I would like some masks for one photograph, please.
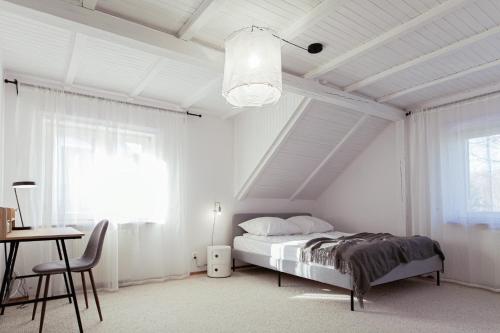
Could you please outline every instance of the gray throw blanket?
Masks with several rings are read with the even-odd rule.
[[[349,236],[344,236],[337,238],[318,238],[308,241],[301,252],[301,261],[307,263],[311,262],[320,264],[333,266],[343,274],[350,273],[353,278],[353,289],[361,307],[363,307],[363,296],[370,288],[370,283],[383,276],[402,263],[406,263],[416,260],[423,260],[438,255],[444,261],[444,255],[438,243],[425,236],[399,237],[386,233],[368,233],[364,232]]]

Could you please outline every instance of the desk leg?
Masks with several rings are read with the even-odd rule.
[[[10,288],[11,280],[12,282],[12,277],[14,270],[19,246],[19,242],[15,242],[11,245],[13,248],[13,253],[12,257],[10,261],[9,273],[6,278],[6,287],[4,291],[2,301],[6,296],[8,301],[8,293]],[[1,309],[0,315],[3,315],[5,310],[5,306],[2,306]]]
[[[0,294],[0,304],[4,304],[3,303],[5,296],[7,284],[8,277],[10,276],[10,271],[15,245],[15,243],[10,243],[9,249],[9,253],[5,267]]]
[[[63,273],[64,280],[67,294],[68,294],[68,297],[69,303],[73,303],[72,302],[69,289],[67,277],[66,273]],[[60,241],[56,240],[57,250],[58,252],[59,260],[63,260],[60,247],[59,242]]]
[[[82,333],[83,331],[80,315],[79,310],[77,299],[76,295],[70,267],[64,239],[61,239],[61,243],[63,252],[64,259],[66,266],[66,271],[68,276],[70,288],[76,315],[79,328],[79,331]]]

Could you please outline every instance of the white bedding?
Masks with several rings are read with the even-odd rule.
[[[234,249],[236,250],[253,253],[269,256],[275,259],[294,261],[298,262],[300,257],[300,250],[308,240],[321,237],[337,238],[341,236],[351,235],[352,234],[335,231],[331,232],[325,233],[316,233],[305,235],[269,236],[259,236],[246,233],[242,236],[238,236],[234,238]]]

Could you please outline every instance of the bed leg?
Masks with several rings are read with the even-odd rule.
[[[437,286],[440,286],[440,272],[438,271],[436,271],[437,275],[436,273],[436,282]]]
[[[235,265],[235,258],[233,258],[232,261],[232,270],[234,273],[236,268]]]
[[[350,292],[350,299],[351,311],[354,311],[354,292],[352,289]]]
[[[278,271],[278,287],[281,287],[281,273],[282,272]]]

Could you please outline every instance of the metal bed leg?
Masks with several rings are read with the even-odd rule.
[[[233,258],[232,261],[232,270],[234,273],[236,268],[235,263],[235,258]]]
[[[354,292],[352,289],[350,292],[350,297],[351,311],[354,311]]]
[[[281,273],[282,272],[278,271],[278,287],[281,287]]]
[[[441,272],[437,271],[436,282],[437,286],[440,286],[440,273]]]

